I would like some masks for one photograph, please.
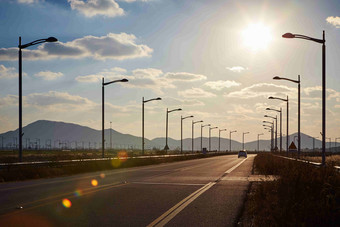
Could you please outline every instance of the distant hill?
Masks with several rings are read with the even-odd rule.
[[[96,130],[88,127],[70,123],[43,120],[39,120],[23,127],[23,146],[24,148],[28,147],[35,148],[40,145],[41,148],[57,148],[61,147],[74,148],[76,147],[83,148],[101,148],[101,130]],[[112,129],[112,140],[113,148],[128,148],[141,149],[141,137],[134,136],[129,134],[124,134]],[[14,148],[18,146],[18,129],[14,131],[9,131],[0,135],[0,147]],[[145,139],[145,148],[148,149],[154,148],[163,149],[165,145],[165,137],[161,137],[151,140]],[[302,149],[313,149],[313,139],[308,136],[308,135],[301,133],[301,145]],[[168,144],[171,150],[180,149],[180,141],[168,137]],[[221,151],[230,149],[230,140],[222,136],[220,145]],[[191,138],[183,139],[183,150],[190,151],[192,146],[192,142]],[[245,150],[257,150],[257,141],[252,141],[245,143]],[[270,150],[270,140],[260,140],[260,150]],[[211,137],[211,150],[218,150],[218,137]],[[110,147],[110,129],[105,129],[105,139],[106,147]],[[232,140],[232,150],[242,150],[242,143]],[[199,137],[194,139],[194,150],[200,150],[201,144],[201,139]],[[208,148],[209,146],[209,139],[205,137],[202,140],[202,146]],[[315,148],[321,148],[321,141],[315,138]],[[286,149],[286,137],[282,137],[283,149]],[[290,135],[290,141],[297,137],[297,133]],[[328,142],[325,147],[328,148],[330,144]],[[233,133],[233,137],[238,136]],[[279,137],[278,139],[278,148],[279,146]],[[334,148],[334,141],[332,145]]]
[[[88,148],[90,144],[91,148],[101,148],[101,130],[96,130],[88,127],[70,123],[52,121],[40,120],[23,127],[23,147],[25,148],[29,146],[33,148],[40,145],[40,147],[55,147],[57,148],[62,147],[75,148],[75,146]],[[114,148],[134,148],[141,149],[141,137],[137,137],[132,135],[120,133],[112,129],[112,143]],[[0,139],[3,140],[4,147],[13,147],[17,144],[18,130],[19,129],[0,134]],[[105,129],[105,139],[106,147],[110,147],[110,129]],[[156,146],[157,145],[147,139],[145,139],[145,148]]]

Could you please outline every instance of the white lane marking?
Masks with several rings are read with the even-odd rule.
[[[147,227],[151,227],[155,226],[158,227],[163,226],[169,222],[172,219],[180,212],[192,202],[202,194],[216,184],[216,182],[209,182],[209,183],[205,185],[188,196],[164,213],[159,217],[148,225]],[[248,159],[246,158],[225,172],[225,173],[229,174],[230,173],[239,166],[245,161]]]
[[[245,159],[231,168],[224,173],[228,174],[230,173],[239,166],[245,161],[248,159],[246,157]]]
[[[173,218],[181,211],[193,201],[203,193],[206,191],[215,184],[217,184],[214,182],[209,182],[209,183],[199,189],[178,203],[163,214],[158,218],[148,225],[147,227],[158,226],[163,226],[167,223]]]
[[[182,186],[180,185],[187,186],[202,186],[206,184],[192,183],[174,183],[158,182],[130,182],[128,183],[135,184],[139,184],[154,185],[178,185]]]

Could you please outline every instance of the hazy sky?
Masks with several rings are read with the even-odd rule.
[[[97,129],[101,129],[101,78],[105,76],[105,81],[127,78],[130,82],[112,84],[105,87],[106,128],[110,127],[111,120],[113,129],[141,137],[141,103],[143,95],[146,99],[162,97],[162,101],[148,102],[145,107],[145,134],[146,138],[165,137],[166,109],[183,108],[182,112],[174,112],[169,115],[169,137],[180,139],[180,116],[195,115],[194,120],[203,120],[205,124],[238,131],[232,138],[241,141],[242,132],[250,131],[247,140],[255,140],[258,133],[266,133],[263,138],[269,138],[269,133],[262,128],[263,114],[277,116],[275,112],[264,111],[266,107],[283,108],[283,132],[286,132],[286,103],[276,100],[267,100],[270,95],[284,98],[289,94],[290,104],[290,133],[297,132],[297,85],[287,81],[273,81],[275,75],[295,79],[301,74],[302,98],[302,114],[301,131],[312,136],[320,136],[321,126],[321,44],[300,39],[282,39],[282,34],[290,32],[322,39],[322,29],[326,32],[327,65],[327,137],[340,137],[340,26],[340,0],[299,0],[291,1],[221,0],[74,0],[0,0],[0,120],[0,133],[16,129],[18,124],[18,36],[22,37],[23,44],[39,39],[55,36],[60,42],[36,45],[28,48],[23,51],[23,93],[24,97],[23,118],[24,125],[40,119],[77,123]],[[184,122],[184,137],[191,137],[191,118]],[[199,137],[200,130],[197,124],[195,134]],[[217,137],[218,131],[214,130],[212,135]],[[229,134],[223,131],[224,138]],[[208,136],[208,129],[203,133]]]

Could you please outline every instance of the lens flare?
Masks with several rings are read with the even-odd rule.
[[[123,151],[118,152],[118,157],[121,162],[125,162],[128,158],[128,156],[127,152],[123,150]]]
[[[98,181],[94,179],[91,181],[92,186],[96,187],[98,185]]]
[[[82,196],[83,193],[81,189],[77,189],[74,193],[74,195],[78,197]]]
[[[102,179],[105,178],[105,174],[103,173],[101,173],[100,176]]]
[[[72,204],[70,200],[65,198],[65,199],[62,200],[62,203],[65,208],[69,208],[73,205]]]

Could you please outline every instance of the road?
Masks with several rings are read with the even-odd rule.
[[[0,226],[164,226],[233,226],[241,210],[249,183],[246,179],[251,173],[254,156],[250,154],[247,159],[242,158],[238,159],[236,155],[225,155],[216,157],[155,165],[83,174],[65,177],[18,182],[0,184]]]

